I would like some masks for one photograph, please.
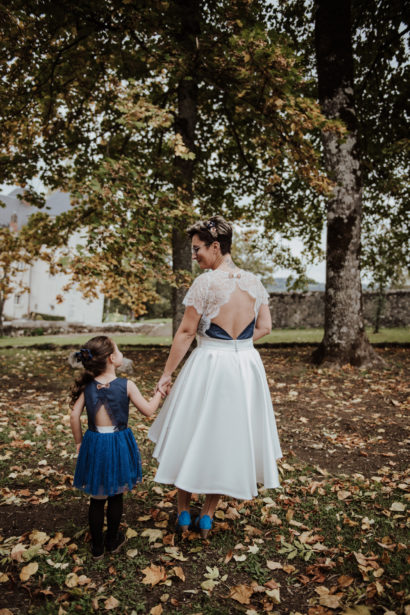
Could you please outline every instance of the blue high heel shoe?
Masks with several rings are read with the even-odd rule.
[[[209,532],[212,528],[213,521],[209,515],[204,515],[201,517],[197,517],[196,521],[196,525],[199,529],[202,539],[206,539]]]
[[[184,510],[178,515],[177,522],[177,527],[180,531],[184,531],[188,530],[190,525],[191,525],[191,517],[189,513],[189,512]]]

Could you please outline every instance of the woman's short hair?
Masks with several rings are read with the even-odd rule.
[[[221,216],[217,215],[205,220],[197,222],[187,229],[187,232],[191,240],[194,235],[198,235],[199,239],[209,246],[215,241],[219,242],[222,255],[223,254],[230,253],[232,241],[232,225]]]

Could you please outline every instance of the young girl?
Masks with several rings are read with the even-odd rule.
[[[114,342],[108,336],[97,336],[88,341],[75,355],[84,367],[84,372],[76,381],[72,393],[73,404],[70,422],[78,454],[78,458],[74,478],[74,485],[90,495],[89,514],[89,523],[92,542],[92,555],[98,559],[102,557],[105,551],[116,552],[125,541],[125,536],[118,531],[123,511],[123,493],[132,489],[135,484],[141,481],[142,475],[140,453],[131,429],[127,427],[130,400],[143,415],[151,416],[159,406],[162,396],[160,392],[156,392],[151,401],[146,401],[135,384],[129,380],[116,377],[115,370],[122,365],[123,356]],[[88,421],[88,428],[82,438],[80,416],[86,406]],[[107,532],[104,540],[103,536],[104,508],[107,499]]]

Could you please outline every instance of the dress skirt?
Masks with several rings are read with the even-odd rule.
[[[110,433],[101,433],[89,430],[85,432],[81,445],[77,461],[74,478],[74,486],[93,496],[112,496],[132,489],[142,478],[141,458],[137,444],[130,428]]]
[[[257,495],[257,484],[261,483],[266,488],[279,488],[279,480],[276,460],[282,456],[270,394],[262,361],[251,339],[239,340],[227,340],[199,337],[197,347],[188,358],[158,416],[147,434],[156,444],[153,455],[159,462],[155,482],[172,484],[188,492],[224,494],[235,498],[249,500]]]

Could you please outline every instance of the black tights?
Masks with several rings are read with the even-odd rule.
[[[110,542],[114,541],[117,536],[118,531],[123,512],[123,493],[103,499],[90,498],[89,511],[89,525],[93,546],[98,547],[103,546],[103,536],[104,512],[105,502],[108,501],[107,508],[107,531],[106,540]]]

